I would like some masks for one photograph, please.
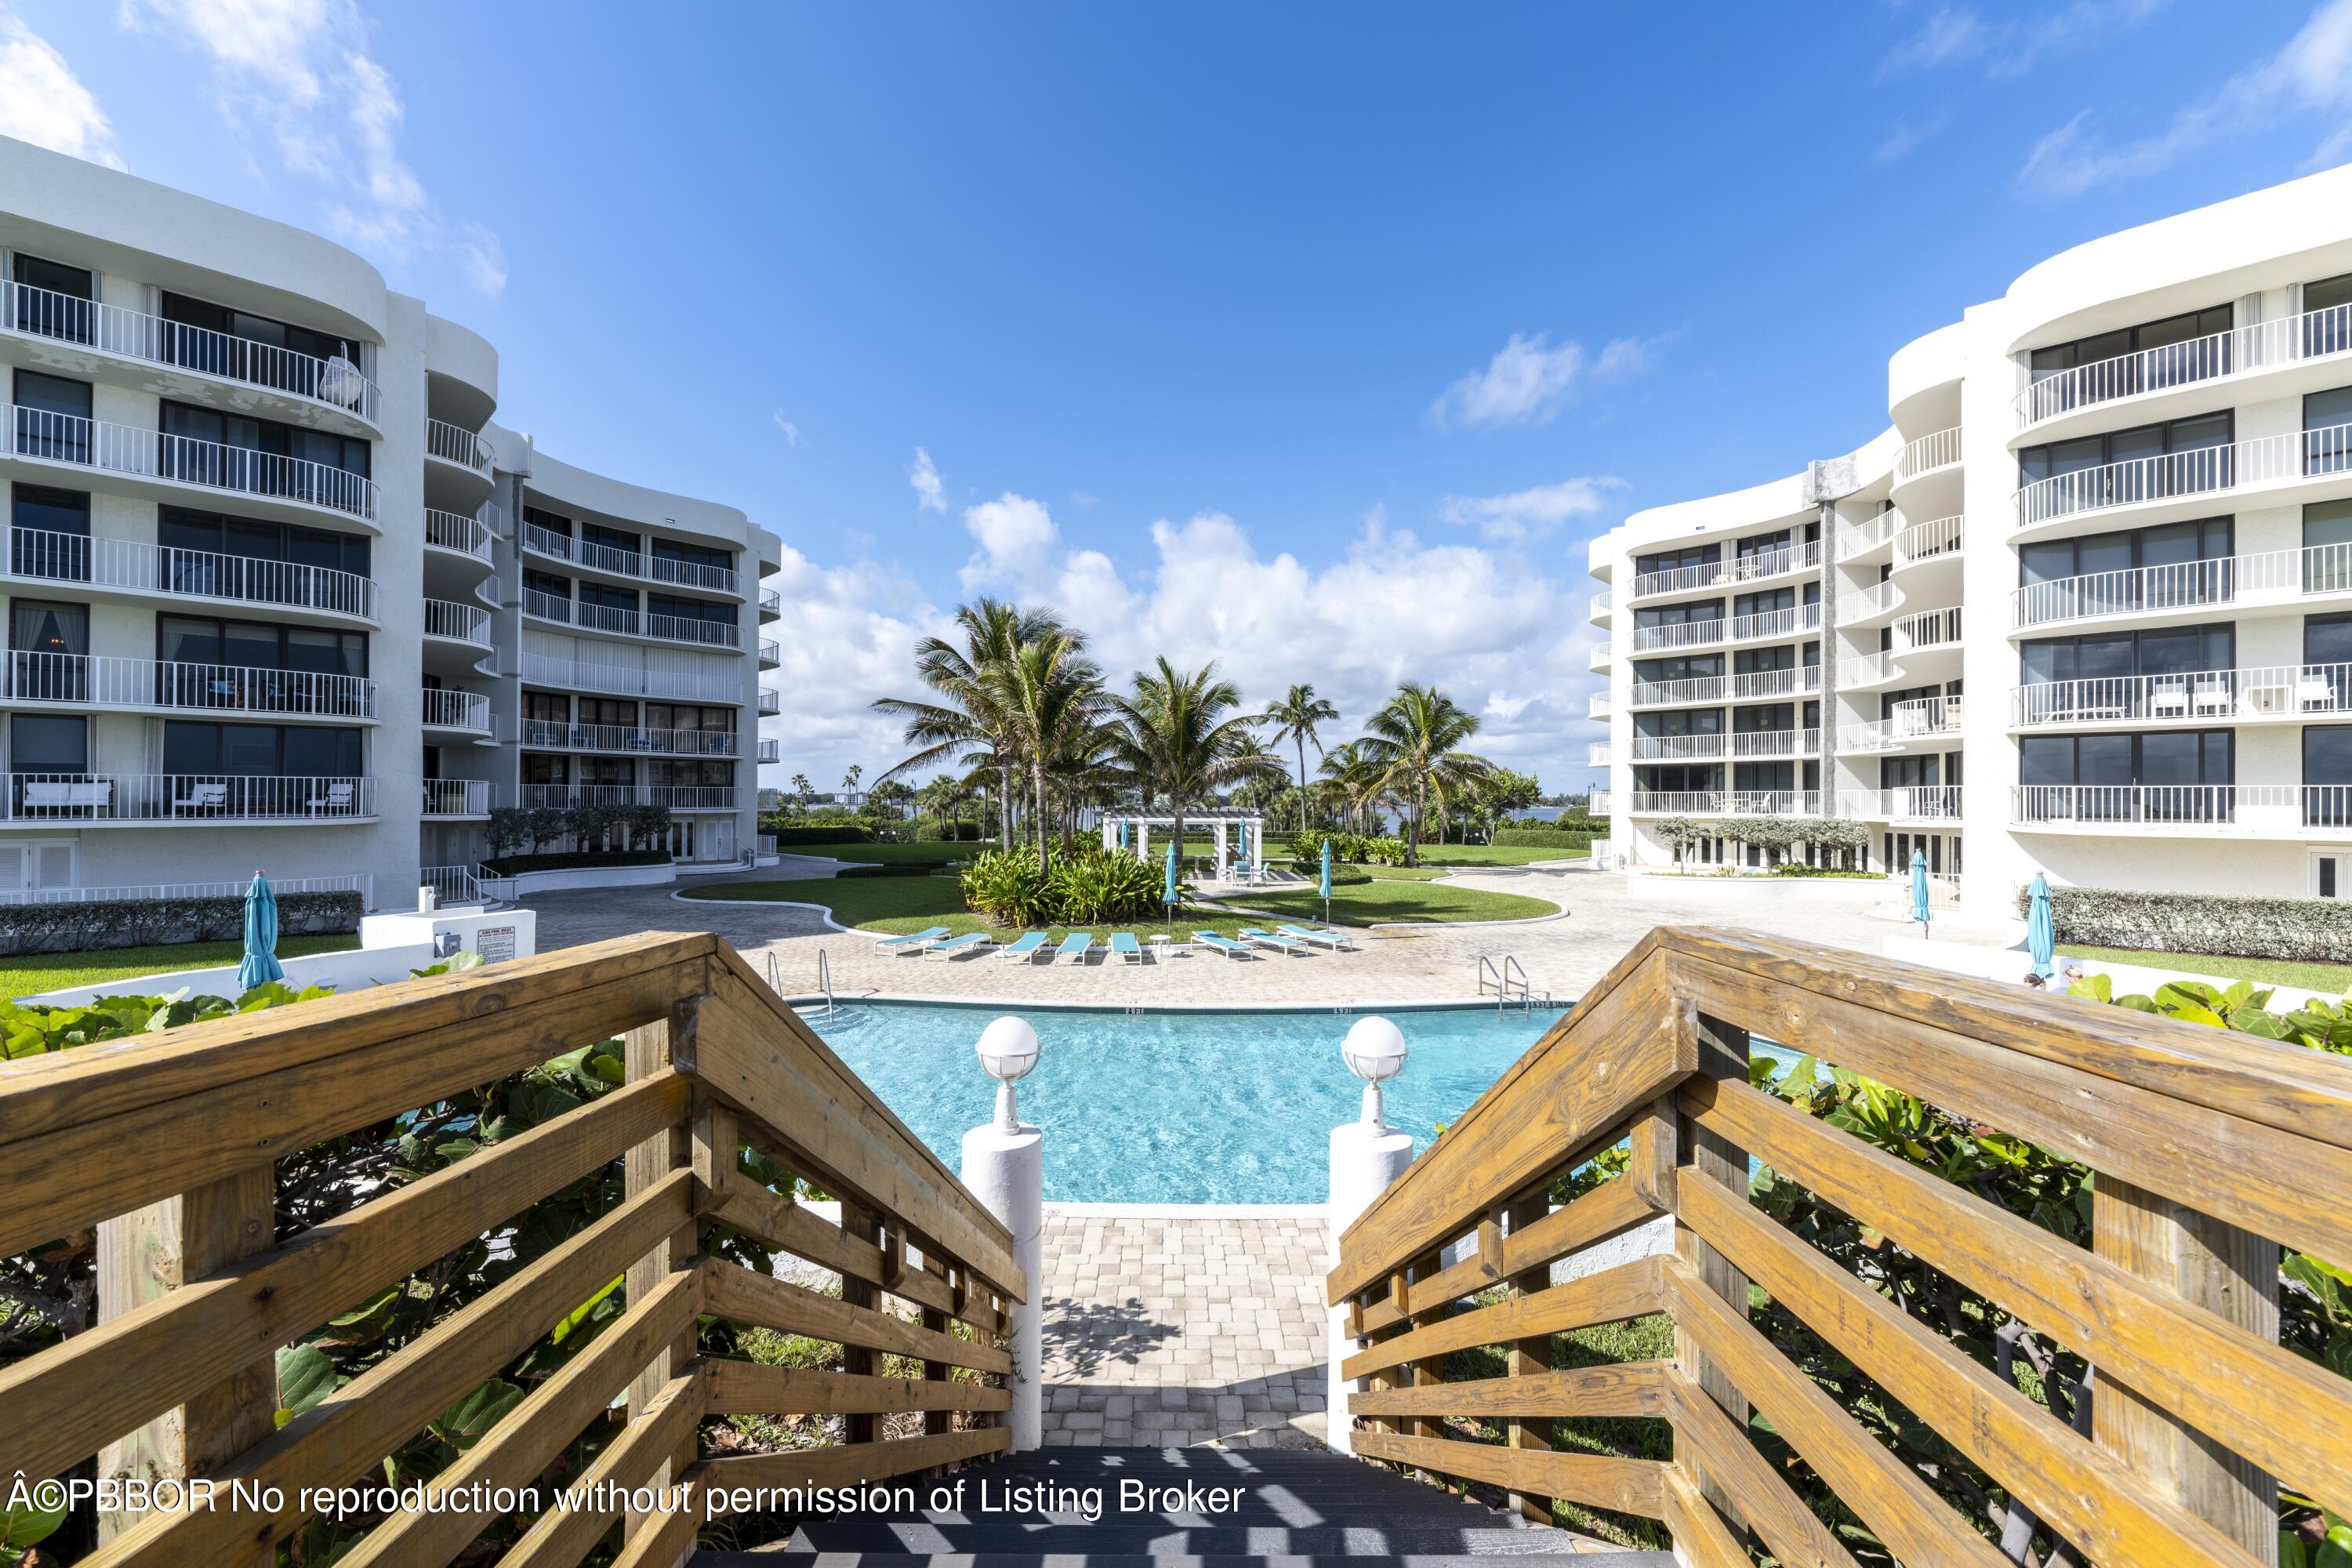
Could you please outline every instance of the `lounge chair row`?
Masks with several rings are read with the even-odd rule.
[[[1031,965],[1042,957],[1047,963],[1061,958],[1083,964],[1097,947],[1089,932],[1071,932],[1049,949],[1045,931],[1029,931],[1002,945],[982,931],[954,937],[945,926],[934,926],[922,931],[876,939],[876,952],[895,954],[919,953],[926,958],[950,962],[962,956],[987,953],[1001,960]],[[1292,956],[1303,956],[1318,947],[1332,951],[1357,951],[1350,938],[1343,932],[1285,924],[1271,931],[1252,928],[1241,931],[1239,942],[1204,930],[1191,932],[1191,943],[1228,958],[1252,959],[1260,948]],[[1099,950],[1129,964],[1140,966],[1145,951],[1131,931],[1111,932]]]

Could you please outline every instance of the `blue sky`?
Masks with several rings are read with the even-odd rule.
[[[865,702],[905,689],[910,641],[979,591],[1054,602],[1094,635],[1107,666],[1222,658],[1254,701],[1311,679],[1355,722],[1399,679],[1433,679],[1486,720],[1481,748],[1560,787],[1587,778],[1586,539],[1636,508],[1758,481],[1858,444],[1883,426],[1885,356],[2067,245],[2352,157],[2352,1],[2244,5],[2106,0],[2050,5],[1390,7],[360,5],[350,0],[0,0],[0,129],[337,237],[502,350],[502,418],[572,461],[742,506],[787,541],[783,768],[830,785],[852,761],[872,773],[899,753]]]

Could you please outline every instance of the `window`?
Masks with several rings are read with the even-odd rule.
[[[1717,708],[1641,712],[1633,715],[1636,736],[1650,737],[1716,736],[1723,733],[1723,711]]]
[[[719,625],[733,626],[737,622],[738,613],[734,605],[656,593],[646,595],[646,608],[648,615]]]
[[[520,782],[526,784],[549,785],[563,785],[568,780],[567,769],[569,759],[563,756],[535,753],[520,758]]]
[[[578,717],[581,723],[626,728],[633,727],[636,724],[637,706],[633,700],[583,697],[578,700]]]
[[[1634,612],[1636,627],[1672,626],[1719,620],[1724,615],[1723,600],[1716,599],[1685,604],[1638,609]]]
[[[15,326],[26,333],[85,343],[95,342],[98,312],[93,301],[93,274],[88,270],[18,253],[13,257]]]
[[[170,720],[163,725],[163,772],[175,776],[255,778],[284,777],[354,778],[362,773],[361,730],[348,728],[232,723]]]
[[[573,531],[573,521],[568,516],[527,504],[521,509],[524,521],[562,539],[569,540]]]
[[[89,384],[22,369],[14,372],[15,450],[23,456],[88,464],[91,459],[91,389]]]
[[[158,510],[158,542],[166,548],[199,555],[233,557],[242,561],[280,563],[368,578],[372,566],[371,541],[363,535],[226,515],[167,505]],[[231,597],[268,597],[274,602],[296,602],[267,589],[266,584],[283,581],[293,593],[292,580],[311,578],[310,573],[256,572],[214,561],[174,560],[172,564],[176,588],[218,595],[238,589]],[[301,592],[336,592],[312,581]]]
[[[665,579],[690,584],[710,584],[718,574],[733,573],[734,553],[722,549],[695,545],[656,537],[652,542],[652,554],[656,562],[668,563],[678,570],[657,573]]]
[[[2352,469],[2352,386],[2305,395],[2304,402],[2303,471],[2306,474],[2332,474]]]
[[[1895,789],[1937,788],[1940,784],[1941,760],[1936,753],[1924,755],[1885,758],[1881,763],[1882,788]]]
[[[2214,623],[2140,632],[2108,632],[2029,640],[2021,646],[2021,681],[2026,685],[2080,680],[2125,682],[2135,677],[2158,677],[2231,669],[2234,666],[2234,623]],[[2119,685],[2110,695],[2115,703],[2129,706],[2141,700]]]
[[[2303,285],[2304,322],[2302,353],[2307,357],[2352,350],[2352,272]]]
[[[2352,727],[2311,725],[2303,731],[2304,824],[2340,828],[2352,824]]]
[[[656,786],[695,788],[713,788],[731,785],[733,782],[733,764],[723,761],[671,761],[656,760],[650,763],[650,783]]]
[[[14,694],[20,700],[87,702],[88,610],[85,606],[15,598],[10,605],[9,635],[10,663]]]
[[[2075,381],[2065,399],[2036,413],[2045,415],[2071,407],[2230,374],[2231,362],[2230,332],[2233,322],[2232,306],[2224,304],[2036,350],[2031,356],[2031,375],[2037,383],[2072,369],[2132,355],[2141,355]]]
[[[2058,788],[2028,789],[2027,809],[2030,819],[2168,820],[2230,820],[2233,817],[2233,731],[2225,730],[2025,737],[2021,740],[2021,784]]]
[[[577,620],[582,626],[612,630],[636,631],[639,597],[636,591],[583,580],[579,583]]]
[[[2026,623],[2083,616],[2191,606],[2229,601],[2234,595],[2235,572],[2230,562],[2234,543],[2234,518],[2226,516],[2027,543],[2019,550],[2021,584],[2031,591],[2023,598]]]
[[[1720,558],[1719,545],[1706,543],[1636,556],[1633,563],[1636,576],[1643,576],[1664,572],[1689,570],[1717,563]]]
[[[86,583],[90,577],[89,498],[87,492],[68,491],[18,483],[12,487],[11,521],[13,525],[10,568],[17,576]]]
[[[245,343],[257,343],[316,361],[353,357],[350,341],[256,314],[166,291],[162,298],[160,313],[165,320],[198,330],[191,332],[166,335],[164,358],[215,373],[315,395],[316,382],[311,367],[289,367],[279,355],[252,353]],[[226,343],[206,336],[210,332],[243,342]]]
[[[1633,663],[1633,673],[1636,683],[1658,683],[1686,679],[1719,678],[1723,672],[1721,653],[1711,653],[1638,660]]]
[[[279,422],[166,401],[161,406],[162,429],[165,435],[233,449],[296,458],[363,477],[371,472],[372,445],[365,439],[286,425]],[[165,448],[165,472],[196,479],[201,482],[226,482],[254,489],[280,489],[269,466],[243,462],[207,449],[186,449],[167,442]]]
[[[89,770],[88,721],[84,717],[19,713],[11,717],[9,769],[13,773],[84,775]]]
[[[602,550],[635,558],[641,553],[641,541],[638,533],[586,521],[581,525],[581,536],[583,543]]]
[[[1636,790],[1645,793],[1711,792],[1721,789],[1723,774],[1721,764],[1702,765],[1643,765],[1635,767]]]
[[[1792,792],[1797,788],[1795,763],[1788,761],[1756,763],[1738,763],[1734,764],[1732,788],[1737,792],[1774,794]]]

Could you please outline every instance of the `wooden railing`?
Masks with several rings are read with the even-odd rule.
[[[919,1472],[1006,1447],[1009,1308],[1027,1291],[1007,1230],[721,941],[656,933],[0,1065],[0,1257],[99,1227],[99,1324],[0,1370],[0,1479],[62,1477],[98,1455],[98,1475],[205,1476],[219,1485],[213,1501],[100,1518],[91,1565],[264,1564],[315,1515],[301,1489],[382,1483],[387,1457],[625,1276],[626,1311],[471,1441],[434,1486],[525,1487],[541,1479],[625,1390],[629,1422],[568,1485],[676,1486],[644,1517],[597,1508],[550,1509],[506,1549],[505,1564],[574,1564],[620,1526],[620,1563],[669,1567],[692,1547],[709,1489],[838,1484]],[[280,1240],[273,1196],[274,1162],[617,1036],[625,1039],[625,1081],[607,1092]],[[292,1417],[283,1419],[272,1354],[460,1249],[506,1245],[515,1266],[490,1288]],[[449,1563],[502,1515],[458,1506],[388,1513],[341,1562],[349,1567]],[[845,1415],[844,1444],[701,1459],[696,1436],[704,1416],[765,1413]],[[842,1370],[793,1370],[699,1353],[698,1316],[841,1343]],[[508,1227],[535,1202],[608,1172],[625,1165],[625,1200],[559,1243],[529,1245]],[[724,1232],[841,1275],[838,1298],[709,1254]],[[841,1200],[840,1225],[747,1173],[740,1150],[751,1150]],[[883,1436],[877,1416],[922,1412],[922,1436]],[[231,1502],[233,1480],[282,1489],[257,1505]],[[882,1376],[881,1355],[920,1364]]]
[[[1328,1286],[1360,1348],[1345,1359],[1358,1454],[1510,1491],[1531,1516],[1549,1518],[1551,1499],[1663,1521],[1683,1560],[1710,1568],[1751,1563],[1751,1545],[1786,1563],[1853,1564],[1840,1522],[1858,1521],[1879,1542],[1872,1560],[1997,1568],[2025,1561],[2036,1533],[2102,1565],[2275,1563],[2279,1485],[2341,1514],[2352,1510],[2352,1381],[2278,1344],[2280,1246],[2352,1263],[2352,1061],[2252,1036],[1736,931],[1663,929],[1649,935],[1348,1229]],[[2095,1173],[2088,1247],[1748,1083],[1751,1033],[1916,1096],[1981,1134],[2004,1133]],[[1672,1319],[1672,1352],[1651,1360],[1553,1370],[1554,1334],[1650,1315]],[[1666,1458],[1554,1449],[1558,1417],[1656,1417],[1672,1431]],[[2001,1328],[2021,1329],[2088,1362],[2074,1398],[2037,1397],[1992,1346]],[[1856,1385],[1876,1389],[1882,1432],[1920,1423],[1992,1484],[1987,1489],[1913,1462],[1853,1414]],[[1884,1282],[1916,1273],[1992,1304],[1980,1321],[1941,1322]],[[1750,1199],[1750,1157],[1811,1193],[1816,1225],[1792,1229]],[[1816,1239],[1841,1215],[1874,1250],[1877,1283],[1839,1263]],[[1553,1184],[1621,1145],[1622,1173],[1556,1206]],[[1502,1346],[1505,1375],[1443,1382],[1449,1355]],[[1793,1321],[1810,1366],[1782,1352]]]

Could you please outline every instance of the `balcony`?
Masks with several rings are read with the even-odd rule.
[[[1903,513],[1895,508],[1862,521],[1841,526],[1836,536],[1836,559],[1841,564],[1862,560],[1885,546],[1906,524]]]
[[[1822,671],[1817,664],[1774,670],[1685,679],[1659,682],[1634,682],[1630,700],[1633,707],[1678,706],[1723,701],[1763,700],[1820,691]]]
[[[184,502],[188,491],[227,493],[281,504],[299,513],[323,512],[373,522],[377,517],[378,489],[367,477],[305,459],[11,405],[3,458],[30,466],[42,483],[86,484],[89,470],[131,478],[160,499]]]
[[[425,820],[462,820],[488,817],[495,803],[496,790],[488,781],[464,779],[429,779],[423,781],[421,816]]]
[[[1612,752],[1611,743],[1606,741],[1588,743],[1588,766],[1598,769],[1607,769],[1612,765]]]
[[[1962,785],[1885,788],[1874,791],[1845,791],[1838,795],[1838,816],[1854,820],[1906,824],[1913,823],[1958,823],[1961,818]]]
[[[468,471],[486,482],[493,479],[494,448],[479,435],[441,420],[429,418],[426,422],[425,455],[430,458],[455,465]]]
[[[1821,605],[1813,603],[1746,616],[1635,627],[1633,646],[1635,652],[1710,646],[1724,641],[1755,641],[1790,637],[1820,627]]]
[[[0,665],[0,704],[16,708],[56,707],[77,710],[267,715],[322,721],[373,722],[378,719],[376,685],[372,680],[344,675],[258,668],[19,650],[8,652]]]
[[[2317,832],[2330,838],[2352,837],[2352,785],[2011,785],[2011,826],[2023,830],[2108,834],[2226,835],[2295,838]]]
[[[1634,815],[1821,816],[1823,795],[1819,791],[1780,791],[1760,792],[1725,791],[1635,792],[1632,793],[1630,809]]]
[[[764,589],[760,593],[758,600],[758,613],[762,623],[782,619],[781,595],[780,591],[775,589]]]
[[[1634,627],[1633,647],[1636,653],[1664,649],[1710,646],[1724,640],[1727,621],[1719,616],[1711,619]]]
[[[273,345],[172,321],[152,315],[13,282],[0,288],[0,331],[48,345],[69,344],[114,360],[165,368],[212,383],[228,383],[296,403],[301,414],[323,409],[380,431],[380,391],[349,358],[319,359]]]
[[[534,618],[592,632],[713,647],[740,648],[740,632],[737,623],[640,613],[637,609],[575,600],[526,588],[522,605],[524,614]]]
[[[2014,405],[2021,432],[2076,411],[2321,361],[2339,360],[2352,353],[2352,306],[2337,306],[2079,365],[2041,379],[2018,395]]]
[[[2081,621],[2144,616],[2158,621],[2193,620],[2218,605],[2242,610],[2294,605],[2314,597],[2352,595],[2352,544],[2329,544],[2102,573],[2028,584],[2011,592],[2012,631]]]
[[[1820,738],[1819,729],[1782,730],[1675,736],[1636,736],[1633,742],[1632,761],[1638,763],[1720,760],[1727,757],[1742,760],[1792,757],[1818,752]]]
[[[1768,612],[1733,617],[1730,622],[1730,640],[1739,642],[1787,638],[1819,628],[1822,621],[1822,606],[1816,602]]]
[[[1895,536],[1894,568],[1898,571],[1933,560],[1956,557],[1960,548],[1964,521],[1963,514],[1954,514],[1903,527]]]
[[[1588,719],[1605,721],[1613,710],[1611,699],[1605,690],[1590,694],[1588,700]],[[764,703],[771,693],[763,691],[761,712],[769,711]]]
[[[1612,809],[1613,797],[1612,792],[1605,790],[1595,790],[1589,793],[1587,809],[1590,816],[1599,816],[1610,815]]]
[[[493,520],[499,510],[487,502],[474,517],[432,508],[424,512],[424,542],[427,547],[457,555],[488,567],[494,563],[494,545],[499,535]]]
[[[1607,625],[1612,616],[1613,605],[1612,594],[1606,589],[1592,595],[1589,603],[1588,620],[1594,625]]]
[[[2338,722],[2352,713],[2352,664],[2305,664],[2033,683],[2011,689],[2012,729],[2091,727],[2117,724],[2301,721],[2317,717]]]
[[[2055,475],[2025,485],[2014,494],[2016,527],[2029,529],[2072,517],[2153,506],[2184,499],[2287,489],[2306,481],[2352,474],[2352,423],[2135,458]]]
[[[1903,586],[1890,579],[1864,589],[1842,595],[1838,601],[1838,622],[1842,629],[1857,627],[1872,624],[1889,616],[1904,603]]]
[[[1951,606],[1897,618],[1892,625],[1893,651],[1898,655],[1957,647],[1961,640],[1962,609],[1958,606]]]
[[[183,775],[32,773],[8,774],[5,820],[14,826],[68,824],[194,826],[222,824],[358,822],[375,819],[375,782],[373,778],[263,775]]]
[[[663,584],[740,596],[739,574],[731,568],[720,568],[589,542],[526,521],[520,534],[522,550],[577,569]],[[777,615],[781,616],[781,594],[772,589],[761,598],[763,612],[772,598]]]
[[[1596,672],[1605,671],[1612,667],[1613,659],[1613,643],[1612,639],[1604,638],[1593,646],[1588,653],[1588,669]]]
[[[740,667],[725,674],[646,668],[640,666],[569,659],[526,652],[522,656],[521,679],[526,683],[557,689],[616,695],[685,699],[733,704],[741,702]],[[781,710],[769,705],[775,693],[762,692],[760,711],[765,713]]]
[[[525,809],[546,808],[567,809],[581,806],[624,807],[636,805],[660,805],[674,811],[735,810],[738,786],[633,784],[526,784],[520,786]]]
[[[488,738],[495,732],[488,695],[454,689],[427,687],[422,689],[421,726],[425,729],[455,731]]]
[[[757,744],[757,762],[762,764],[773,764],[781,762],[781,744],[777,739],[761,739]]]
[[[1956,426],[1921,437],[1906,444],[1898,455],[1894,470],[1895,482],[1902,484],[1958,465],[1962,454],[1962,428]]]
[[[423,635],[427,637],[465,644],[488,651],[491,647],[491,613],[484,606],[429,598],[422,600],[424,612]]]
[[[768,689],[762,689],[757,693],[756,710],[760,715],[768,716],[779,715],[781,711],[781,698],[778,692]]]
[[[132,596],[207,600],[262,605],[296,613],[292,618],[315,621],[346,617],[373,623],[377,620],[376,585],[371,579],[338,570],[49,531],[9,528],[6,564],[9,577],[114,591]]]
[[[1838,666],[1838,686],[1845,690],[1866,689],[1893,683],[1900,679],[1903,673],[1901,663],[1892,651],[1882,651],[1842,658]]]
[[[1631,586],[1630,598],[1634,599],[1738,585],[1820,566],[1821,547],[1818,542],[1780,546],[1722,561],[1636,575]]]
[[[521,745],[533,749],[629,754],[729,757],[738,754],[739,743],[735,731],[635,727],[527,720],[523,721]]]
[[[761,669],[778,668],[781,665],[781,644],[777,639],[762,639],[758,643],[757,653],[758,664]]]
[[[0,890],[0,907],[124,901],[173,900],[202,899],[242,899],[251,884],[245,880]],[[372,872],[317,878],[268,878],[274,894],[280,896],[292,893],[349,891],[362,893],[363,908],[373,903],[373,876]]]
[[[1901,751],[1912,742],[1948,740],[1959,734],[1963,715],[1963,699],[1939,697],[1907,700],[1897,704],[1881,720],[1842,726],[1839,731],[1840,751],[1888,752]]]

